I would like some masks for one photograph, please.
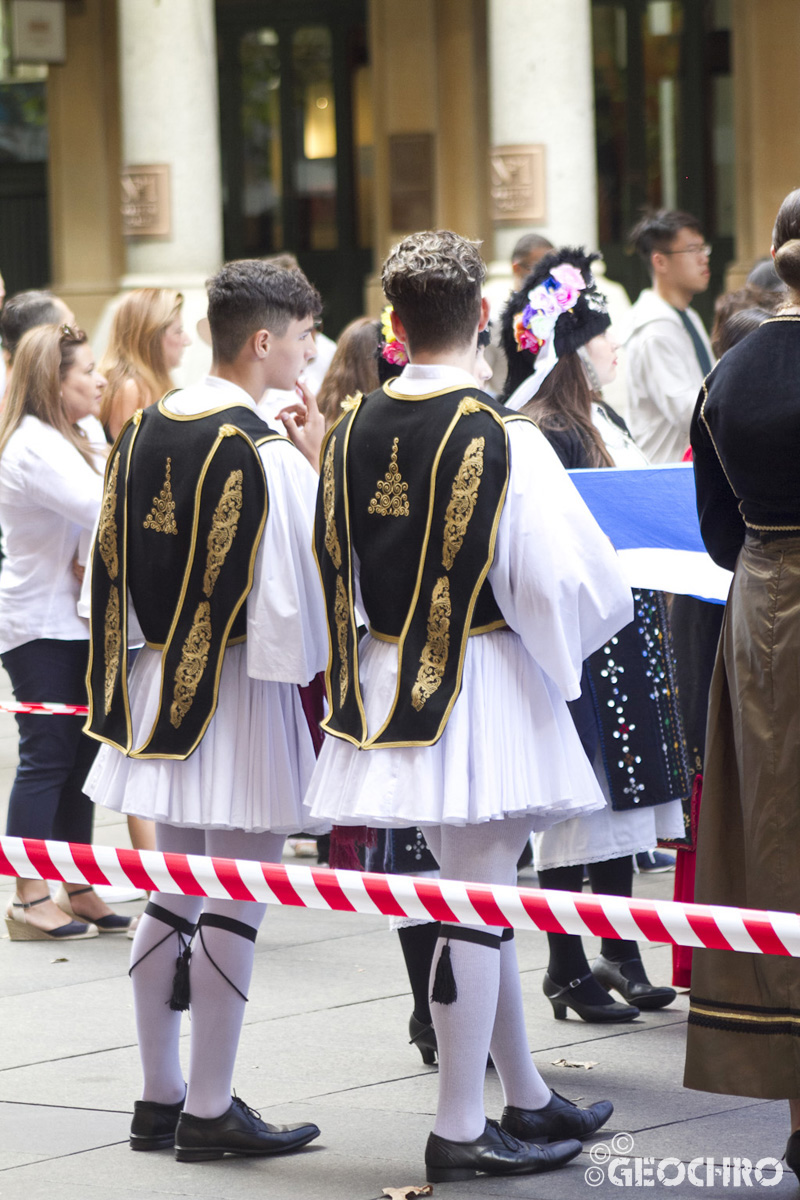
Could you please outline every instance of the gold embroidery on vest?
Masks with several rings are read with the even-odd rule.
[[[120,607],[119,594],[117,586],[112,586],[107,604],[105,615],[104,638],[105,674],[104,691],[104,711],[107,716],[111,709],[115,684],[120,662],[121,642]]]
[[[377,492],[369,504],[368,513],[383,516],[390,516],[397,517],[409,515],[409,504],[407,496],[408,486],[402,479],[397,462],[397,454],[399,443],[399,437],[394,437],[389,467],[383,480],[379,480],[377,484]]]
[[[348,599],[342,578],[338,575],[336,585],[336,593],[334,605],[334,613],[337,631],[337,637],[340,660],[339,678],[340,704],[344,704],[349,684],[349,673],[347,651],[348,632],[350,613]]]
[[[98,545],[100,553],[109,575],[112,580],[116,579],[119,567],[117,551],[117,527],[115,517],[115,511],[117,500],[117,482],[119,467],[119,451],[114,458],[103,499],[98,530]]]
[[[336,569],[340,569],[342,560],[341,549],[335,525],[335,518],[334,513],[335,503],[333,458],[336,441],[335,434],[331,439],[325,459],[323,470],[323,498],[325,517],[325,546],[331,558]]]
[[[438,579],[434,587],[427,625],[427,640],[420,657],[420,665],[415,683],[412,689],[412,705],[416,711],[421,711],[428,699],[441,685],[449,653],[449,636],[451,607],[448,577],[444,576]]]
[[[459,404],[458,410],[461,415],[466,415],[481,411],[481,406],[475,397],[465,397]]]
[[[472,439],[464,453],[461,464],[453,483],[450,501],[446,510],[442,559],[443,564],[448,571],[452,568],[455,558],[462,545],[465,534],[475,508],[480,479],[483,472],[485,439],[481,437]]]
[[[210,604],[206,601],[201,601],[196,610],[192,626],[184,643],[180,662],[174,676],[175,685],[173,701],[170,710],[170,722],[175,729],[179,728],[185,716],[191,707],[202,676],[207,665],[212,633],[210,615]]]
[[[153,506],[143,522],[143,527],[164,533],[176,535],[178,531],[174,516],[175,506],[171,486],[171,457],[166,458],[166,474],[164,483],[158,497],[153,497]]]
[[[207,541],[207,558],[203,584],[204,594],[210,599],[222,567],[229,552],[236,533],[242,507],[242,491],[243,471],[234,469],[230,474],[224,486],[223,491],[214,513]]]

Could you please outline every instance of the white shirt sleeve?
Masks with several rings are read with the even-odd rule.
[[[596,522],[546,439],[534,425],[522,421],[508,423],[511,468],[507,497],[499,523],[494,562],[488,576],[497,602],[509,626],[518,633],[527,651],[568,700],[579,697],[582,661],[633,619],[632,596],[611,543]]]
[[[256,562],[253,586],[247,601],[247,650],[248,674],[253,678],[278,682],[306,684],[328,663],[328,643],[323,594],[312,546],[318,477],[306,460],[292,445],[283,440],[268,442],[259,449],[268,479],[269,511]]]
[[[19,471],[24,474],[27,496],[35,506],[53,511],[85,530],[92,530],[96,522],[103,495],[104,479],[102,470],[93,470],[76,448],[55,430],[47,430],[44,437],[38,439],[35,445],[29,444],[19,463]]]

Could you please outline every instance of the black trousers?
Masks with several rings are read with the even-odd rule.
[[[6,834],[12,836],[90,843],[92,838],[94,806],[81,790],[96,753],[97,743],[82,734],[85,717],[75,716],[16,714],[19,731],[19,763],[9,800]],[[16,700],[20,701],[84,704],[87,696],[85,679],[88,660],[89,641],[62,641],[54,639],[36,639],[2,654],[2,663],[10,678]]]

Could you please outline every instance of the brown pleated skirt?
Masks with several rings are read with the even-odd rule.
[[[800,536],[763,544],[749,535],[736,569],[723,624],[710,695],[703,795],[699,826],[695,899],[702,903],[800,912]],[[800,960],[784,957],[695,949],[684,1083],[687,1087],[713,1092],[771,1099],[800,1098]]]

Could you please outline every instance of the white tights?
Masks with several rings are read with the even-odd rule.
[[[506,1104],[528,1109],[541,1108],[550,1101],[550,1092],[533,1063],[526,1034],[514,939],[502,943],[498,949],[453,939],[449,945],[458,996],[454,1004],[430,1004],[439,1055],[439,1096],[434,1132],[453,1141],[471,1141],[482,1134],[485,1123],[483,1092],[487,1057],[490,1050],[502,1084]],[[516,865],[532,827],[528,817],[510,817],[477,825],[426,827],[425,838],[440,867],[442,878],[479,883],[516,884]],[[439,939],[432,966],[431,987],[446,937]],[[488,933],[501,934],[501,927],[472,926]]]
[[[186,1110],[197,1117],[217,1117],[230,1106],[233,1071],[245,1009],[244,996],[248,995],[255,945],[248,938],[213,926],[203,927],[203,939],[195,937],[190,969],[191,1007],[190,1063],[186,1090],[179,1055],[181,1013],[170,1010],[169,1001],[180,946],[176,931],[155,917],[144,914],[137,930],[131,955],[134,1002],[140,1054],[144,1078],[142,1099],[168,1104],[179,1102],[186,1092]],[[156,828],[157,848],[164,852],[187,853],[279,863],[285,836],[232,830],[206,831],[158,824]],[[152,902],[194,925],[203,912],[228,917],[257,931],[267,908],[260,903],[153,893]]]

